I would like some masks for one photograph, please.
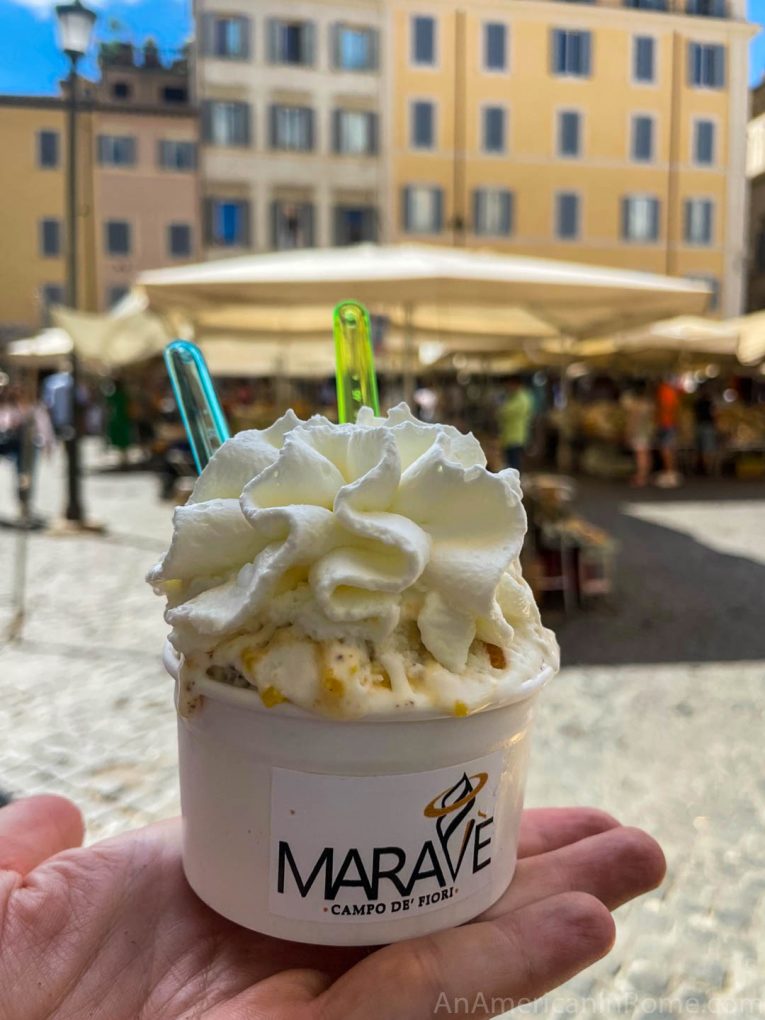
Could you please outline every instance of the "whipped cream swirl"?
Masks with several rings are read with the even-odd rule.
[[[354,425],[335,425],[319,415],[304,423],[290,411],[268,429],[240,432],[217,451],[195,484],[189,503],[175,511],[173,543],[147,579],[169,600],[165,618],[173,628],[172,643],[184,653],[212,646],[221,638],[256,630],[268,608],[299,588],[304,595],[294,601],[299,618],[289,621],[313,640],[346,639],[384,644],[401,622],[403,605],[414,617],[422,644],[439,664],[456,675],[464,671],[475,639],[505,648],[513,646],[515,626],[531,628],[541,663],[558,664],[554,638],[542,628],[532,596],[521,576],[517,561],[526,527],[519,477],[513,469],[491,474],[477,439],[448,426],[421,423],[401,404],[379,419],[365,408]]]

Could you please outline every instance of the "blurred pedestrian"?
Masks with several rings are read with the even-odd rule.
[[[677,470],[677,451],[680,402],[678,390],[673,380],[665,377],[659,384],[656,395],[657,407],[658,442],[662,461],[663,469],[657,476],[656,485],[663,488],[677,488],[683,480]]]
[[[521,471],[523,467],[523,457],[528,442],[533,413],[533,399],[528,389],[524,386],[520,377],[513,376],[506,382],[506,395],[499,409],[500,436],[504,450],[506,466]]]
[[[697,392],[693,408],[694,414],[696,448],[701,468],[707,476],[718,474],[718,436],[716,420],[716,410],[708,384],[704,384]]]
[[[106,391],[107,417],[107,437],[110,445],[119,451],[122,466],[128,466],[128,453],[133,437],[132,424],[129,411],[129,398],[126,386],[121,380],[115,380],[111,389]]]
[[[49,452],[55,444],[55,435],[47,409],[41,401],[35,399],[29,389],[16,386],[7,388],[0,403],[0,455],[8,457],[14,465],[16,473],[16,486],[20,520],[23,526],[30,526],[33,522],[32,505],[33,483],[38,454],[43,451]]]
[[[635,458],[635,473],[631,481],[632,486],[643,487],[648,483],[651,471],[653,438],[656,418],[656,405],[644,380],[638,380],[623,396],[621,401],[625,414],[625,439]]]

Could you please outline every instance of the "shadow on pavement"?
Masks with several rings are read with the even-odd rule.
[[[576,510],[611,533],[621,545],[617,563],[617,590],[610,600],[564,617],[545,613],[546,622],[557,631],[564,665],[605,665],[610,664],[765,660],[765,623],[763,619],[763,593],[765,589],[765,565],[740,556],[717,552],[686,534],[626,514],[626,504],[637,502],[675,502],[694,499],[699,502],[762,500],[765,509],[765,485],[703,483],[670,492],[619,489],[599,483],[581,485]]]

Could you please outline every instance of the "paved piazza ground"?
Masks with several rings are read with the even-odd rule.
[[[619,593],[612,603],[560,623],[565,668],[540,705],[527,802],[534,805],[590,803],[656,834],[669,859],[669,876],[662,889],[618,912],[618,945],[609,957],[534,1008],[539,1015],[610,1015],[626,1017],[696,1015],[765,1016],[765,915],[763,722],[765,699],[765,632],[762,595],[765,579],[765,488],[757,484],[696,484],[678,493],[639,494],[595,484],[582,488],[581,504],[588,516],[612,530],[622,543]],[[29,535],[28,619],[21,642],[0,645],[0,786],[17,795],[52,790],[72,797],[84,809],[91,841],[177,812],[172,692],[158,660],[164,632],[160,605],[142,579],[168,538],[170,510],[158,502],[156,479],[145,474],[101,473],[88,477],[87,498],[91,514],[109,525],[107,538]],[[6,629],[18,532],[0,529],[0,625]],[[45,464],[38,507],[51,516],[60,504],[59,465]],[[7,464],[0,461],[0,516],[12,513],[12,478]]]

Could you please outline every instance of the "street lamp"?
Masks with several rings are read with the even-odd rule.
[[[77,85],[77,64],[89,48],[96,15],[78,0],[56,6],[60,48],[70,61],[70,70],[68,78],[68,153],[66,219],[67,257],[67,303],[72,308],[78,308],[77,257]],[[66,440],[68,492],[65,515],[68,520],[81,524],[84,517],[81,499],[79,448],[79,439],[81,432],[81,414],[77,398],[79,372],[76,354],[73,349],[71,366],[72,396],[72,419]]]

